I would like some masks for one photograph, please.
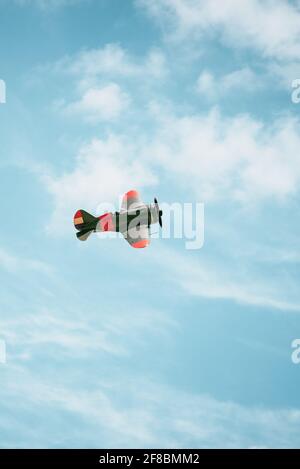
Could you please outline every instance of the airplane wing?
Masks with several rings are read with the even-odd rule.
[[[145,205],[140,198],[140,197],[139,193],[135,190],[130,190],[124,195],[121,206],[121,211],[128,211],[132,209],[143,207],[145,206]]]
[[[128,229],[128,231],[123,233],[124,237],[133,248],[144,248],[149,246],[150,242],[150,231],[148,227],[148,226],[143,225],[141,226],[135,226]]]

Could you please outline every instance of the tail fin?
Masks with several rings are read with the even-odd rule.
[[[75,234],[79,240],[85,241],[89,237],[92,232],[96,230],[97,223],[100,220],[87,212],[83,210],[79,210],[75,213],[74,218],[74,224],[75,228],[80,231],[79,232]]]

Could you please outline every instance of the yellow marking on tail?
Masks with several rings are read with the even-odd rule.
[[[75,226],[76,225],[83,224],[84,222],[83,218],[82,217],[78,217],[80,218],[76,218],[74,221]]]

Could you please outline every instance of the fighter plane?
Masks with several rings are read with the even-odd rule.
[[[76,212],[74,216],[74,225],[78,232],[76,235],[79,240],[86,241],[92,232],[118,232],[122,233],[124,237],[133,248],[144,248],[150,245],[150,226],[158,222],[162,228],[162,217],[163,213],[160,209],[156,197],[153,204],[147,205],[143,203],[137,190],[131,190],[123,196],[120,212],[110,213],[106,213],[98,217],[92,215],[81,209]]]

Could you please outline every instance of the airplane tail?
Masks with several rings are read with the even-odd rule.
[[[77,238],[82,241],[86,241],[92,232],[94,232],[96,229],[99,219],[95,217],[87,212],[81,209],[76,212],[74,216],[74,224],[75,228],[79,231],[76,234]]]

